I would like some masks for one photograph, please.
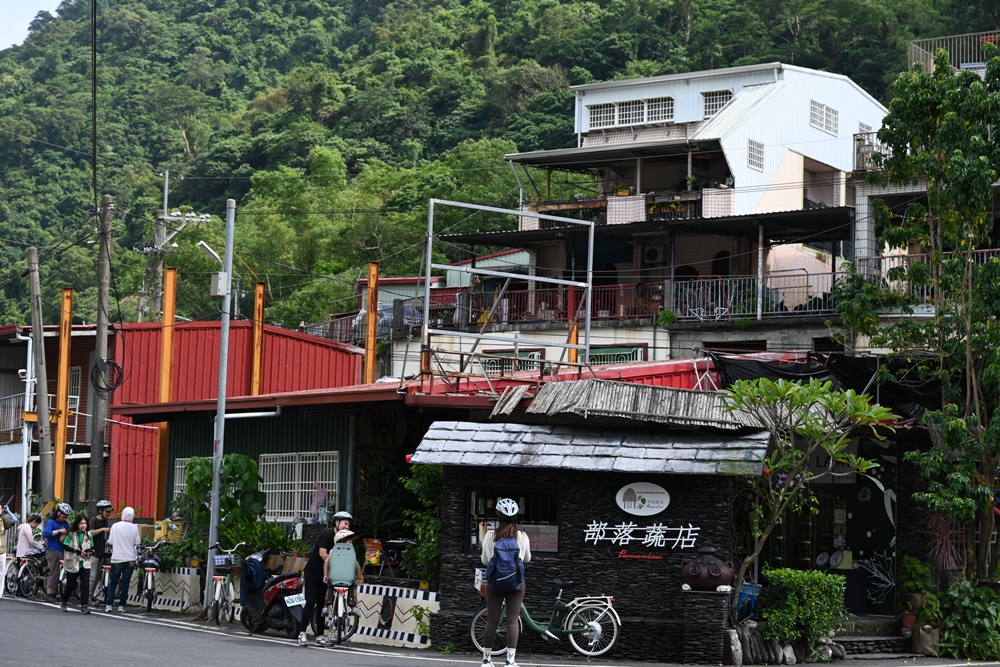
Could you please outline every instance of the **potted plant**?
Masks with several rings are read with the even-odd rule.
[[[926,595],[934,592],[934,586],[929,565],[920,559],[910,556],[904,556],[900,572],[900,585],[903,595],[903,599],[908,609],[915,613],[921,609],[925,602]]]
[[[905,609],[901,614],[901,628],[913,628],[916,624],[918,613],[917,611],[913,610],[909,603],[906,603],[904,609]]]
[[[624,183],[616,183],[611,186],[611,190],[615,191],[618,196],[622,197],[629,196],[631,192],[631,187]]]

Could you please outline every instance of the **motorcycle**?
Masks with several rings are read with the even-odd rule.
[[[245,592],[239,619],[251,634],[259,633],[269,629],[285,633],[288,638],[295,638],[302,618],[305,596],[303,592],[303,582],[299,572],[294,572],[275,575],[262,567],[268,552],[264,550],[251,554],[245,558],[241,576],[241,590]],[[263,572],[264,583],[260,586],[255,586],[249,573],[256,567]]]

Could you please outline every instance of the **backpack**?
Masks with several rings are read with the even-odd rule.
[[[494,554],[486,569],[486,581],[492,590],[503,593],[515,591],[519,589],[524,579],[524,564],[520,557],[520,549],[516,539],[508,537],[497,539],[494,548]]]

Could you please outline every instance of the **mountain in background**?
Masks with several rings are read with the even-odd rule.
[[[170,171],[170,207],[217,216],[179,232],[166,263],[180,268],[178,312],[182,317],[215,319],[219,308],[208,296],[208,275],[216,266],[194,246],[202,238],[222,253],[225,199],[237,200],[236,274],[244,291],[256,280],[268,284],[268,321],[293,326],[357,308],[350,294],[367,261],[380,260],[384,274],[413,274],[419,271],[428,197],[440,197],[508,206],[517,203],[517,183],[502,156],[508,152],[573,146],[572,84],[777,61],[846,74],[884,103],[895,75],[905,68],[906,44],[910,39],[997,29],[1000,9],[995,0],[835,0],[828,1],[622,0],[591,2],[547,0],[400,1],[360,0],[97,0],[97,193],[93,187],[91,120],[91,2],[65,0],[55,15],[40,13],[23,45],[0,51],[0,322],[28,322],[25,247],[40,246],[46,322],[58,320],[58,289],[75,287],[77,320],[96,319],[95,205],[103,193],[115,197],[112,321],[136,319],[139,292],[150,287],[147,257],[155,211],[162,207],[163,172]],[[440,220],[454,231],[498,222],[455,213]],[[556,190],[570,194],[595,187],[586,177],[561,176]],[[454,248],[444,260],[466,257],[469,248]],[[252,312],[246,296],[241,312]]]

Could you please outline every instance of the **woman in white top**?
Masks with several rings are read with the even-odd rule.
[[[28,517],[27,522],[21,524],[18,531],[16,556],[19,558],[24,557],[27,551],[33,549],[44,549],[44,544],[34,539],[33,531],[41,524],[41,516],[37,514],[33,514]]]
[[[506,667],[516,667],[515,656],[519,635],[519,625],[518,620],[525,590],[525,584],[523,580],[518,589],[510,592],[498,592],[488,585],[486,593],[487,607],[487,624],[484,635],[484,655],[482,666],[492,667],[492,647],[500,617],[502,606],[506,603],[507,646]],[[488,531],[482,541],[482,563],[487,566],[494,557],[496,540],[513,537],[517,541],[521,562],[528,563],[531,558],[529,539],[525,533],[518,530],[515,522],[519,509],[516,502],[508,497],[497,500],[496,508],[499,525],[495,530]]]

